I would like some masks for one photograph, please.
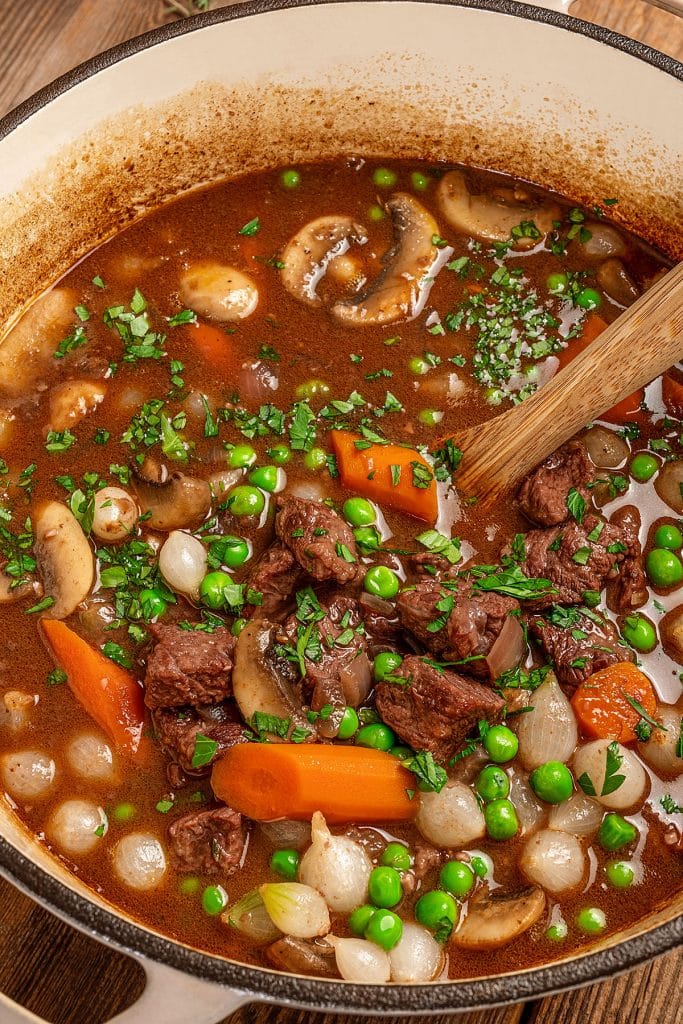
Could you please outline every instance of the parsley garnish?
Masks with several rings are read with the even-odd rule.
[[[200,733],[195,736],[195,747],[191,762],[192,768],[198,768],[206,766],[212,761],[216,754],[218,749],[218,742]]]

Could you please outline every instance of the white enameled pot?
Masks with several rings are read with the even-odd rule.
[[[445,159],[499,169],[551,187],[579,202],[619,195],[615,216],[674,257],[683,257],[683,66],[637,43],[566,16],[567,3],[527,5],[508,0],[364,0],[315,3],[293,0],[255,0],[157,30],[97,57],[36,95],[0,123],[0,332],[39,293],[96,244],[151,207],[196,186],[250,170],[342,154]],[[263,1000],[311,1008],[369,1013],[426,1013],[490,1006],[543,994],[613,975],[677,945],[683,935],[683,901],[655,909],[646,920],[596,945],[592,952],[499,977],[417,986],[372,987],[298,977],[247,967],[182,946],[140,925],[90,891],[21,826],[7,802],[0,797],[0,871],[29,894],[79,928],[141,959],[149,977],[145,994],[117,1021],[212,1024],[245,1001]],[[38,1020],[0,996],[1,1023]],[[662,0],[662,6],[679,9],[681,0]]]

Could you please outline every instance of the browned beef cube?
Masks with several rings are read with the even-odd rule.
[[[304,572],[288,546],[276,540],[264,553],[250,575],[248,583],[249,588],[262,596],[259,604],[252,607],[252,618],[265,618],[275,622],[280,620],[294,607],[294,596],[297,589],[304,585]]]
[[[175,867],[178,871],[206,876],[216,874],[231,875],[239,868],[244,848],[246,836],[241,814],[226,806],[182,816],[172,823],[168,830],[172,859]]]
[[[293,552],[298,562],[308,574],[317,580],[331,580],[341,585],[353,582],[359,576],[358,553],[354,536],[350,526],[334,511],[318,501],[293,497],[279,499],[275,525],[277,535]]]
[[[600,592],[608,581],[616,578],[628,548],[623,530],[606,522],[599,517],[591,514],[585,516],[582,524],[572,521],[563,526],[529,531],[524,535],[526,558],[519,566],[527,577],[550,580],[557,592],[549,594],[526,603],[527,607],[540,608],[555,604],[584,604],[586,592]],[[509,556],[512,549],[508,546],[501,553],[501,557]]]
[[[407,656],[395,674],[405,679],[407,683],[382,682],[376,687],[375,696],[377,709],[384,722],[415,750],[431,752],[439,763],[447,763],[464,744],[466,738],[479,721],[484,720],[492,724],[501,720],[504,703],[503,699],[491,689],[450,671],[440,670],[416,656]]]
[[[153,712],[152,717],[155,732],[164,751],[186,774],[196,777],[208,774],[212,763],[223,753],[236,743],[244,741],[244,726],[237,720],[235,708],[228,704],[201,707],[197,709],[188,707],[184,708],[160,709]],[[192,763],[196,750],[197,736],[203,736],[217,744],[212,758],[203,766],[195,767]]]
[[[231,678],[235,640],[227,628],[221,627],[210,634],[201,631],[185,630],[175,625],[154,624],[148,628],[153,644],[148,657],[145,684],[145,704],[152,709],[190,705],[196,706],[222,702],[231,692]]]
[[[522,512],[532,521],[542,526],[552,526],[565,522],[570,514],[567,504],[567,498],[571,489],[575,488],[586,502],[590,496],[586,485],[594,479],[595,470],[581,441],[571,441],[552,454],[526,477],[519,490],[517,500]]]
[[[531,616],[528,623],[530,632],[540,643],[549,659],[553,662],[558,680],[567,687],[574,688],[595,672],[619,662],[634,661],[635,657],[631,649],[621,644],[617,630],[611,622],[596,614],[586,615],[573,608],[555,607],[549,618],[538,615]]]
[[[607,601],[608,607],[614,612],[627,613],[641,607],[647,602],[649,595],[643,563],[642,549],[639,538],[641,523],[640,513],[635,506],[627,505],[617,510],[611,517],[610,523],[621,530],[623,542],[627,548],[616,579],[608,585]]]
[[[520,605],[516,599],[490,592],[479,592],[467,581],[453,582],[425,579],[418,582],[414,588],[404,590],[397,598],[397,606],[402,625],[442,661],[462,662],[461,671],[485,678],[494,678],[518,664],[525,650],[522,630],[517,618],[510,614],[518,611]],[[489,657],[499,636],[504,649],[497,649],[495,658]]]

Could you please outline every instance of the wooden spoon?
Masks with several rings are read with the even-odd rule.
[[[680,263],[654,285],[547,384],[519,405],[494,419],[458,433],[453,439],[464,454],[456,479],[458,490],[464,495],[477,497],[479,506],[490,507],[527,473],[589,422],[662,373],[683,356],[683,263]]]

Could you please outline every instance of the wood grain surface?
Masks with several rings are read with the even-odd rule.
[[[101,1024],[136,999],[145,981],[136,963],[97,944],[47,913],[0,879],[0,989],[53,1024]],[[100,51],[174,18],[162,0],[0,0],[0,22],[3,38],[0,50],[0,117],[49,81]],[[680,950],[622,977],[592,987],[524,1005],[478,1013],[427,1018],[440,1024],[683,1024],[680,980],[683,973],[683,954]],[[683,60],[683,25],[676,17],[636,0],[577,0],[571,12],[576,16],[608,26]],[[232,1024],[342,1024],[345,1018],[250,1005],[230,1018]],[[232,0],[213,0],[212,7],[227,6]],[[179,0],[188,7],[191,0]]]

